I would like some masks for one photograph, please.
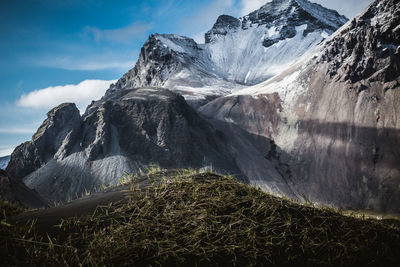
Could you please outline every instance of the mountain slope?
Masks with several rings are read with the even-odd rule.
[[[338,206],[399,212],[400,208],[400,155],[397,148],[400,144],[400,26],[400,4],[395,0],[374,1],[363,13],[344,26],[325,42],[306,55],[298,62],[270,80],[234,93],[233,95],[217,99],[203,107],[201,111],[204,115],[220,120],[229,121],[252,133],[262,135],[272,139],[280,150],[290,156],[286,160],[298,186],[297,190],[305,195],[312,201],[328,203]],[[260,100],[265,102],[264,108],[258,108]]]
[[[283,69],[288,66],[312,47],[319,43],[345,23],[347,19],[336,12],[305,0],[274,0],[248,15],[238,19],[227,15],[220,16],[211,30],[205,34],[206,44],[198,44],[190,38],[168,34],[157,34],[151,35],[143,47],[135,67],[127,73],[115,84],[110,87],[109,92],[120,89],[147,86],[162,86],[180,93],[189,101],[198,101],[202,104],[217,96],[225,95],[242,88],[246,85],[257,84],[278,73]]]

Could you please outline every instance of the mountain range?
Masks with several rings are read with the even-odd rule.
[[[256,185],[268,192],[298,200],[351,209],[369,209],[388,212],[400,212],[400,155],[398,149],[400,142],[400,3],[394,0],[375,1],[356,17],[349,21],[338,13],[306,0],[273,0],[255,11],[241,18],[222,15],[205,35],[205,44],[198,44],[190,38],[171,34],[154,34],[145,42],[136,65],[107,90],[102,99],[92,102],[82,116],[73,103],[65,103],[53,109],[31,140],[17,147],[12,154],[7,170],[8,179],[20,181],[49,201],[63,201],[103,184],[116,184],[125,173],[140,173],[153,164],[165,168],[209,168],[221,173],[231,173],[239,180]]]

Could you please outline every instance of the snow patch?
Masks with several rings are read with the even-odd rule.
[[[329,33],[328,33],[325,31],[324,30],[321,34],[322,38],[326,39],[327,38],[330,36]]]

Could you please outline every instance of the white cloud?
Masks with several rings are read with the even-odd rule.
[[[241,12],[241,16],[247,15],[253,11],[257,10],[258,9],[262,6],[268,2],[271,2],[271,0],[242,0],[241,7],[242,5]]]
[[[111,84],[116,82],[116,80],[107,81],[101,80],[86,80],[76,85],[72,84],[61,86],[57,86],[36,90],[27,94],[22,95],[17,102],[18,106],[37,109],[50,109],[62,103],[69,102],[75,103],[80,110],[84,111],[86,107],[92,100],[96,100],[102,97]]]
[[[105,40],[106,41],[115,42],[128,43],[136,39],[143,37],[143,35],[153,27],[152,24],[148,24],[137,22],[135,22],[125,27],[113,29],[100,29],[96,27],[86,26],[83,31],[85,35],[86,34],[92,37],[97,42]]]
[[[35,129],[23,128],[16,128],[10,127],[12,128],[0,128],[0,133],[11,134],[31,134],[35,132],[36,131]]]
[[[14,150],[14,148],[7,148],[9,149],[4,149],[0,150],[0,157],[2,157],[6,156],[11,155],[11,154]]]

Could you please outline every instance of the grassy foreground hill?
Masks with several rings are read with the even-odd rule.
[[[66,219],[60,219],[55,227],[56,231],[44,231],[31,222],[22,223],[9,218],[18,208],[4,202],[0,203],[2,211],[0,234],[0,265],[62,266],[250,266],[400,266],[400,227],[398,222],[355,218],[329,209],[319,209],[272,196],[256,188],[236,182],[231,178],[210,173],[170,172],[160,171],[128,181],[130,189],[128,197],[123,201],[111,202],[107,205],[100,206],[88,215]],[[146,186],[138,183],[146,179]]]

